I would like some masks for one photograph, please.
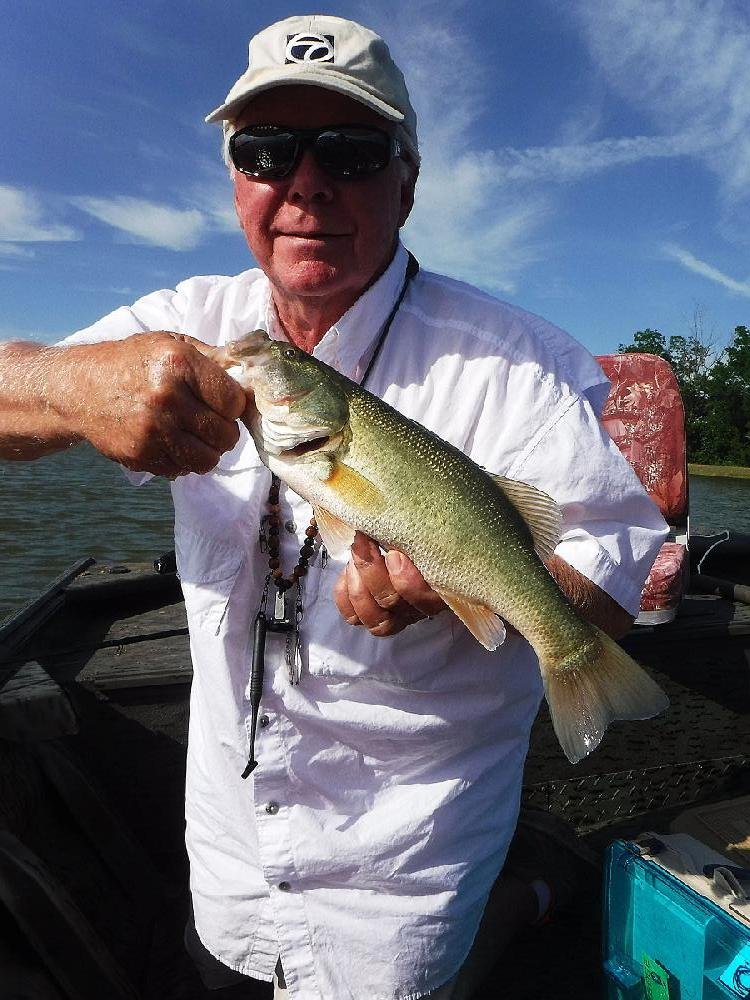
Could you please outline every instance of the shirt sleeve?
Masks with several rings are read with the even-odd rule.
[[[64,347],[125,339],[129,336],[151,331],[162,330],[173,332],[182,332],[184,305],[183,297],[178,290],[164,289],[152,293],[141,298],[130,306],[123,306],[108,314],[93,324],[59,341],[56,346]]]
[[[562,534],[555,553],[601,588],[631,614],[638,615],[642,587],[669,529],[656,505],[649,497],[633,470],[600,423],[588,398],[571,394],[562,398],[541,434],[537,435],[509,473],[511,477],[538,487],[555,499],[563,514]]]

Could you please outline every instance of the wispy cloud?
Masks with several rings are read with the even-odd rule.
[[[505,183],[533,183],[552,182],[556,183],[576,181],[606,170],[654,159],[672,158],[693,155],[706,149],[705,137],[687,132],[676,135],[612,138],[576,144],[518,149],[509,148],[487,153],[482,158],[484,172]]]
[[[735,294],[750,297],[750,280],[743,281],[737,280],[725,274],[717,268],[697,258],[689,251],[674,244],[668,243],[663,245],[662,249],[665,256],[675,260],[687,269],[722,286]]]
[[[0,257],[29,259],[35,256],[34,251],[28,247],[13,243],[7,242],[0,242]]]
[[[73,228],[50,221],[40,199],[30,192],[8,185],[0,185],[0,256],[15,258],[27,258],[33,256],[33,252],[26,244],[71,241],[79,239],[79,235]]]
[[[565,7],[580,27],[599,73],[619,95],[650,118],[663,133],[677,135],[688,133],[696,138],[695,156],[717,176],[725,230],[735,238],[748,240],[747,224],[750,216],[750,64],[746,56],[750,48],[750,23],[745,5],[731,0],[621,0],[606,4],[596,0],[576,0]],[[737,215],[738,206],[743,209],[741,220]]]
[[[461,3],[454,4],[449,12],[438,0],[416,0],[407,7],[392,1],[360,12],[362,20],[387,37],[397,63],[407,69],[411,97],[418,114],[422,163],[415,206],[405,231],[405,239],[424,265],[499,292],[512,294],[524,269],[540,256],[541,231],[552,210],[548,199],[538,191],[511,191],[490,150],[474,141],[475,125],[492,100],[493,88],[489,72],[474,56],[476,41],[461,24]],[[436,72],[435,53],[441,54]]]
[[[217,140],[216,146],[217,152],[214,158],[205,157],[197,160],[193,166],[197,179],[194,184],[188,186],[185,192],[185,202],[206,216],[207,225],[212,231],[239,234],[239,225],[233,202],[233,193],[232,184],[226,167],[220,159]]]
[[[207,222],[204,214],[195,209],[181,209],[148,200],[124,196],[116,196],[111,198],[83,197],[71,199],[77,207],[102,222],[126,234],[134,241],[177,251],[191,250],[198,245],[206,229]]]
[[[496,98],[497,82],[492,64],[476,58],[478,41],[460,23],[461,2],[447,14],[445,4],[430,0],[417,0],[405,12],[396,4],[381,6],[377,25],[368,10],[368,22],[389,37],[396,61],[407,69],[411,96],[418,113],[423,162],[415,206],[404,235],[425,264],[496,291],[513,294],[526,267],[550,253],[546,231],[560,209],[560,185],[570,185],[603,172],[650,160],[713,155],[716,139],[687,116],[674,127],[672,122],[658,134],[596,138],[602,126],[601,99],[573,109],[550,144],[526,148],[495,148],[479,142],[477,124]],[[602,5],[585,0],[571,0],[581,8],[580,17]],[[640,81],[641,72],[632,71],[633,81]],[[435,67],[435,53],[440,53],[439,68]],[[623,6],[630,7],[636,0],[624,0]]]

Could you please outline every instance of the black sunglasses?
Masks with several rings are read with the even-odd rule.
[[[252,125],[236,131],[229,139],[229,152],[234,167],[239,171],[254,177],[269,179],[281,179],[290,174],[298,164],[304,149],[312,148],[317,163],[323,170],[336,179],[354,179],[369,176],[386,168],[393,157],[403,157],[403,150],[399,141],[381,129],[366,126],[346,125],[312,129],[301,129],[271,125]]]

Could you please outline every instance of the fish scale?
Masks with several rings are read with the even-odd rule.
[[[578,761],[598,745],[613,719],[646,719],[664,710],[668,703],[663,691],[609,636],[580,617],[541,561],[553,553],[561,518],[553,500],[533,487],[491,475],[450,444],[323,363],[290,344],[271,341],[264,331],[256,331],[218,351],[215,358],[245,387],[253,390],[256,410],[250,410],[249,426],[262,462],[312,505],[324,541],[332,554],[345,556],[356,530],[407,555],[438,594],[488,649],[495,649],[505,636],[500,619],[506,620],[527,639],[537,654],[553,725],[569,760]]]

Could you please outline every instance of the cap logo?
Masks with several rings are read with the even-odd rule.
[[[309,33],[299,33],[287,36],[287,43],[284,63],[334,62],[334,35],[321,35]]]

